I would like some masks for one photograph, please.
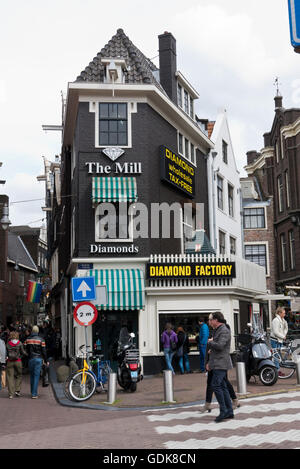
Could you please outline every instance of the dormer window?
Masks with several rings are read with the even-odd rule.
[[[178,78],[177,85],[177,105],[190,117],[194,120],[194,100],[199,98],[198,94],[195,90],[184,77],[180,72],[176,72],[177,80]]]
[[[125,60],[121,58],[102,58],[101,63],[105,65],[106,71],[105,79],[105,83],[125,83],[125,78],[124,71],[127,69]]]

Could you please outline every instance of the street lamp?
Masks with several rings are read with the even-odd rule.
[[[3,207],[2,217],[0,221],[1,227],[2,225],[3,230],[7,230],[7,229],[11,223],[9,219],[9,208],[7,203],[5,203]]]

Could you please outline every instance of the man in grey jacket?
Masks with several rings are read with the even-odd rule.
[[[232,364],[230,356],[230,351],[231,335],[230,331],[223,322],[224,318],[223,314],[220,312],[216,312],[212,314],[211,326],[212,326],[214,330],[212,338],[208,340],[208,360],[207,369],[213,372],[212,380],[211,384],[220,408],[220,414],[214,421],[218,423],[226,419],[234,418],[231,399],[226,382],[227,371],[232,368]]]
[[[1,382],[2,374],[2,370],[4,369],[6,362],[7,355],[6,350],[5,342],[0,338],[0,391],[2,388],[2,380]]]

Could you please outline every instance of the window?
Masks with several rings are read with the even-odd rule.
[[[182,108],[182,87],[178,82],[177,89],[177,98],[178,106]]]
[[[195,148],[193,144],[191,142],[191,162],[195,165],[196,165],[196,161]]]
[[[228,186],[228,207],[229,215],[232,217],[234,217],[234,188],[229,183]]]
[[[25,285],[25,275],[24,271],[20,271],[19,274],[19,287],[24,287]]]
[[[217,176],[217,197],[218,207],[219,209],[223,210],[223,179],[219,176]]]
[[[159,313],[159,321],[158,340],[157,342],[159,345],[161,353],[163,350],[163,346],[160,337],[161,333],[164,329],[167,322],[170,322],[176,331],[179,326],[183,327],[189,339],[190,347],[191,352],[198,350],[196,334],[199,329],[198,320],[200,319],[203,321],[209,317],[209,312],[203,312],[205,311],[197,312],[183,311],[179,312],[167,312]]]
[[[222,148],[223,162],[227,164],[228,164],[228,145],[223,139],[222,142]]]
[[[193,99],[190,95],[190,117],[193,118],[194,118],[194,106]]]
[[[267,274],[267,260],[266,245],[264,244],[258,244],[256,245],[245,245],[245,259],[249,261],[253,262],[261,266],[265,267]]]
[[[279,163],[279,144],[278,139],[275,144],[275,150],[276,158],[276,162]]]
[[[246,229],[265,228],[265,212],[264,208],[245,208],[244,211],[244,229]]]
[[[226,248],[225,233],[219,230],[219,254],[221,255],[225,255],[226,253]]]
[[[184,110],[188,115],[189,111],[189,95],[187,91],[185,89],[184,92]]]
[[[285,177],[286,193],[286,199],[288,209],[290,207],[290,203],[289,188],[289,182],[288,171],[286,171],[285,173]]]
[[[235,255],[236,253],[236,239],[230,236],[230,254]]]
[[[190,147],[188,139],[185,138],[185,155],[186,159],[190,160]]]
[[[183,138],[182,134],[179,133],[178,136],[178,149],[179,153],[183,154]]]
[[[280,175],[277,179],[278,197],[278,204],[279,212],[282,212],[284,208],[283,193],[283,188],[282,175]]]
[[[117,202],[113,204],[111,202],[108,207],[102,208],[102,204],[99,204],[95,213],[96,219],[96,241],[125,241],[132,240],[133,234],[133,218],[130,212],[130,205],[126,202]]]
[[[286,247],[286,243],[285,234],[281,234],[280,237],[281,256],[282,264],[282,271],[285,272],[287,268],[287,260]]]
[[[292,230],[290,231],[289,232],[289,246],[290,260],[290,264],[291,270],[294,270],[295,268],[295,246],[294,231]]]
[[[128,141],[127,124],[127,103],[99,103],[99,145],[104,146],[114,145],[121,146],[126,146]]]
[[[193,212],[188,210],[183,210],[183,234],[184,242],[190,241],[194,238],[196,231],[196,220],[195,213],[191,213]]]

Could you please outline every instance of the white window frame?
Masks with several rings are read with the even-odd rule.
[[[100,204],[98,204],[95,210],[95,242],[108,243],[113,243],[117,242],[120,243],[124,242],[128,243],[129,242],[133,243],[133,212],[132,214],[133,207],[133,203],[130,204],[128,210],[128,229],[129,237],[127,238],[103,238],[105,239],[99,237],[100,228],[99,211],[101,206],[101,202]]]
[[[266,247],[266,277],[270,277],[270,271],[269,252],[269,242],[267,241],[258,241],[256,242],[246,242],[244,243],[244,247],[252,245],[265,245]],[[260,264],[255,264],[258,265]]]
[[[293,270],[295,270],[296,266],[295,258],[295,234],[293,228],[291,231],[290,229],[288,233],[289,249],[290,265],[290,269]],[[294,240],[293,246],[293,250],[292,250],[291,235],[292,233],[293,235],[293,242]],[[293,251],[294,249],[294,252],[291,252]]]
[[[228,215],[232,218],[234,219],[235,217],[235,197],[234,192],[235,188],[234,187],[231,183],[227,181],[227,192],[228,210]],[[229,195],[229,188],[233,189],[232,190],[232,215],[230,212]]]
[[[102,98],[98,100],[90,101],[89,104],[89,112],[93,112],[95,115],[95,148],[109,148],[117,145],[99,145],[99,103],[127,104],[127,145],[117,147],[124,148],[132,148],[132,119],[131,115],[134,113],[137,113],[137,101],[130,101],[127,99],[109,97],[107,98]]]
[[[288,170],[286,170],[285,173],[285,182],[286,192],[286,196],[287,208],[291,207],[290,206],[290,200],[289,183],[289,177]]]
[[[177,142],[178,154],[182,156],[190,163],[194,166],[197,167],[196,160],[196,150],[197,148],[195,144],[190,140],[181,132],[178,129],[177,134]],[[189,153],[190,154],[186,155],[186,147],[185,142],[187,141],[188,143],[188,149]],[[182,139],[182,153],[180,150],[180,146],[179,142],[180,140],[180,136]]]

